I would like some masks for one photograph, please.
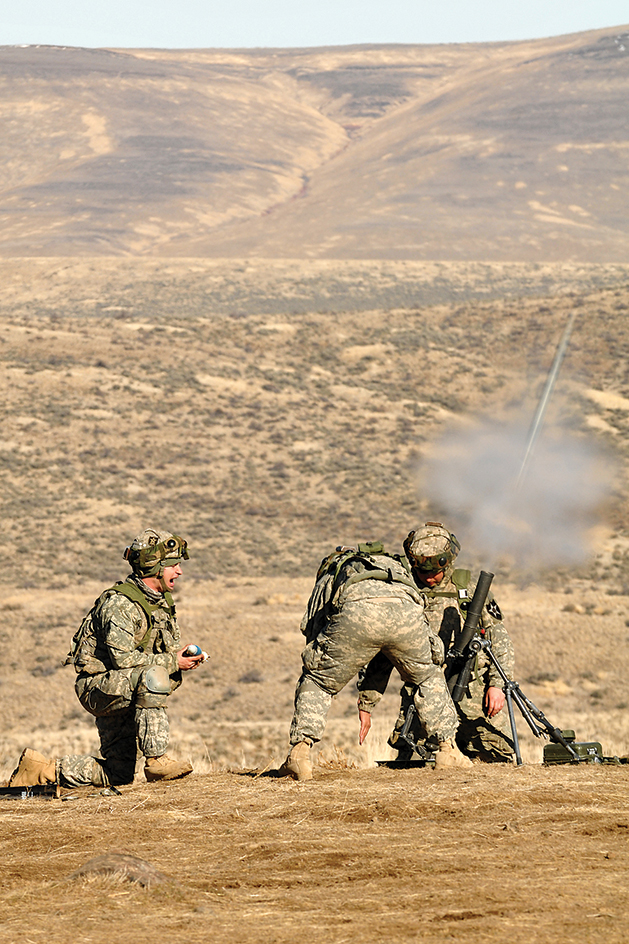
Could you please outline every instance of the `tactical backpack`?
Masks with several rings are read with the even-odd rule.
[[[73,664],[78,674],[91,662],[96,662],[95,653],[99,642],[97,630],[97,622],[96,615],[105,601],[111,597],[112,593],[120,593],[139,605],[146,618],[147,628],[145,633],[136,649],[140,651],[144,651],[149,642],[154,623],[154,612],[160,608],[160,603],[155,604],[151,603],[139,587],[131,582],[119,582],[102,592],[82,621],[77,631],[73,636],[70,650],[62,665]],[[173,597],[167,590],[164,594],[170,616],[174,618],[176,610]],[[103,663],[102,671],[106,671],[106,667]]]
[[[332,608],[338,601],[342,591],[363,580],[381,580],[390,583],[400,583],[410,588],[416,593],[420,592],[411,574],[410,566],[405,556],[389,554],[385,551],[382,542],[365,542],[353,547],[338,546],[329,556],[323,559],[317,572],[317,581],[327,574],[332,577],[329,599],[329,604]],[[405,573],[401,575],[397,569],[383,567],[382,562],[375,559],[374,555],[391,559],[403,567]]]

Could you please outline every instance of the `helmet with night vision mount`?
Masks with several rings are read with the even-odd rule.
[[[423,527],[409,533],[404,542],[404,550],[413,568],[424,574],[433,574],[445,569],[454,562],[461,548],[460,544],[455,535],[447,530],[441,522],[427,522]]]
[[[125,549],[123,556],[129,563],[133,571],[141,577],[162,576],[164,566],[175,566],[182,559],[187,560],[189,556],[187,548],[187,542],[179,536],[166,531],[159,531],[152,529],[146,529],[135,538],[130,546]]]

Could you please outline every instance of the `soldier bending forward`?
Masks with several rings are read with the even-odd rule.
[[[426,615],[432,632],[439,635],[447,652],[457,639],[465,619],[466,609],[476,587],[468,570],[454,569],[454,562],[461,548],[457,538],[439,522],[427,522],[425,526],[409,533],[404,543],[407,556],[413,563],[413,577],[425,601]],[[514,755],[507,712],[503,710],[505,703],[502,678],[484,651],[477,658],[467,691],[457,706],[460,723],[456,740],[461,751],[469,757],[486,762],[512,762]],[[485,638],[491,641],[494,654],[509,678],[513,678],[514,654],[512,642],[502,620],[500,609],[491,592],[482,611],[481,629]],[[359,686],[359,707],[369,711],[374,697],[378,700],[385,689],[393,666],[384,656],[379,655],[362,671]],[[409,759],[413,752],[400,738],[414,696],[413,687],[406,684],[401,689],[401,709],[395,728],[388,743],[399,750],[399,759]],[[414,742],[430,750],[431,745],[418,717],[414,715],[408,732]]]
[[[310,747],[322,738],[332,698],[380,651],[385,654],[406,682],[415,686],[414,699],[418,714],[427,730],[439,741],[436,766],[471,766],[471,762],[460,753],[455,743],[458,719],[441,670],[443,647],[438,637],[432,634],[425,616],[423,599],[412,578],[410,565],[406,558],[385,554],[382,545],[370,544],[340,551],[323,561],[300,628],[309,641],[302,654],[303,671],[296,688],[294,715],[290,732],[291,750],[280,772],[300,780],[312,779]],[[361,711],[361,742],[369,729],[370,715]]]

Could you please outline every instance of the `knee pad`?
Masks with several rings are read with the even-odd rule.
[[[171,690],[170,676],[166,668],[160,665],[154,665],[142,672],[136,690],[136,707],[155,708],[164,706]]]
[[[145,671],[143,680],[147,690],[152,693],[159,694],[170,694],[170,677],[166,667],[159,665],[154,665]]]

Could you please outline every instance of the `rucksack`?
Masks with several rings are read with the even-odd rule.
[[[366,542],[353,547],[338,546],[333,552],[323,559],[318,569],[315,585],[309,599],[306,612],[301,623],[301,631],[309,641],[315,638],[324,627],[333,610],[339,605],[341,594],[352,585],[364,580],[381,580],[390,583],[400,583],[411,589],[415,595],[419,595],[419,591],[410,573],[410,566],[404,556],[390,554],[385,551],[382,542]],[[386,567],[386,562],[381,562],[384,556],[399,565]]]
[[[342,590],[362,580],[371,579],[383,580],[390,583],[399,582],[418,592],[417,586],[411,575],[410,566],[405,556],[389,554],[384,549],[382,542],[365,542],[353,547],[338,546],[333,553],[323,559],[317,572],[317,581],[326,574],[333,575],[332,588],[330,601],[333,605]],[[374,559],[374,555],[389,558],[402,566],[406,573],[400,574],[397,568],[385,568],[380,561]]]

